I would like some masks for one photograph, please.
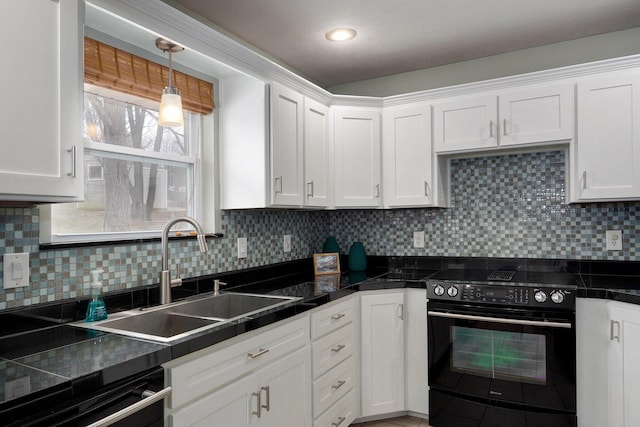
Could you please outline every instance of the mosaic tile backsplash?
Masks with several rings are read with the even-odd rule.
[[[328,234],[335,235],[343,253],[353,241],[361,241],[370,255],[548,258],[595,260],[640,261],[640,236],[635,232],[640,218],[639,203],[618,203],[565,205],[565,160],[563,151],[456,159],[451,164],[451,208],[378,210],[310,211],[275,210],[226,211],[221,214],[223,238],[210,240],[210,253],[199,253],[195,240],[172,241],[170,245],[173,272],[179,260],[182,277],[191,277],[305,258],[320,250],[323,241]],[[73,298],[86,298],[89,293],[89,272],[97,267],[105,269],[105,291],[109,292],[157,283],[161,267],[159,243],[96,246],[80,248],[40,251],[38,246],[39,216],[37,208],[0,208],[0,253],[30,252],[32,286],[8,291],[0,290],[0,310]],[[609,252],[605,251],[604,236],[607,229],[623,229],[623,251]],[[238,260],[235,242],[238,237],[248,237],[248,258]],[[426,231],[426,248],[414,250],[412,243],[413,231]],[[282,250],[283,234],[292,234],[292,251],[285,254]]]

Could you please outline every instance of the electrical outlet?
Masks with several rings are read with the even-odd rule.
[[[283,251],[286,253],[291,252],[292,247],[291,240],[291,235],[287,234],[288,235],[284,235],[283,242]]]
[[[29,253],[12,253],[10,254],[4,254],[3,259],[4,270],[3,279],[3,289],[11,289],[21,287],[29,286],[30,282],[30,268]]]
[[[247,243],[247,239],[246,237],[242,237],[237,239],[237,254],[238,258],[246,258],[248,253]]]
[[[413,247],[416,248],[424,248],[425,246],[425,232],[423,231],[417,231],[413,233]]]
[[[606,249],[610,251],[617,250],[622,250],[623,246],[623,239],[621,230],[606,230]]]

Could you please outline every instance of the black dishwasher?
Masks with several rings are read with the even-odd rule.
[[[163,426],[164,397],[170,393],[170,388],[164,388],[164,370],[159,367],[124,379],[94,391],[90,391],[69,399],[40,413],[31,410],[29,414],[20,413],[5,414],[9,419],[5,418],[4,422],[10,421],[7,426],[35,427],[76,426],[105,427],[109,425],[122,427],[127,426]]]

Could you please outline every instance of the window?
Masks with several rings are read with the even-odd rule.
[[[157,125],[157,111],[145,100],[85,85],[84,118],[84,133],[85,201],[81,203],[67,203],[51,205],[51,233],[53,242],[94,241],[135,238],[157,236],[168,220],[180,216],[194,216],[197,195],[195,187],[200,135],[200,114],[185,112],[185,125],[181,128],[164,128]]]

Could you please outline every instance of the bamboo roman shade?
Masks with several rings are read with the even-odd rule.
[[[159,102],[164,88],[168,82],[168,68],[159,64],[137,56],[85,36],[84,41],[84,79],[87,83],[154,100]],[[213,100],[213,87],[211,83],[174,70],[174,85],[179,89],[184,109],[201,114],[209,114],[215,107]]]

